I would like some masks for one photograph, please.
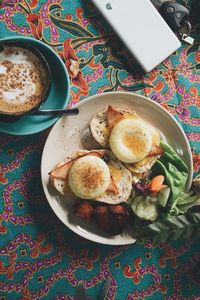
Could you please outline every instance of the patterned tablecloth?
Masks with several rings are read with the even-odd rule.
[[[113,278],[106,299],[200,299],[200,280],[192,272],[194,265],[200,261],[200,240],[177,241],[155,247],[148,241],[144,246],[138,243],[128,246],[109,246],[97,244],[83,239],[70,231],[61,223],[51,210],[43,193],[40,175],[40,165],[42,150],[50,129],[30,136],[15,136],[0,134],[0,273],[0,299],[16,300],[21,299],[74,299],[74,287],[82,279],[89,295],[95,300],[108,274]],[[193,46],[183,44],[181,48],[151,72],[143,77],[129,73],[124,60],[127,56],[110,28],[97,11],[90,1],[72,0],[6,0],[1,4],[0,15],[0,37],[15,35],[32,36],[52,46],[55,51],[62,53],[69,59],[65,61],[71,80],[71,106],[88,96],[109,91],[136,91],[140,94],[152,97],[171,113],[183,127],[192,149],[195,174],[200,166],[200,89],[200,54],[198,33],[200,29],[196,26],[194,36],[196,40]],[[137,71],[137,63],[132,67]]]

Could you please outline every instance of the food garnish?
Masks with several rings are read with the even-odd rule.
[[[162,191],[162,189],[167,187],[168,186],[163,184],[163,183],[165,179],[166,178],[162,175],[158,175],[158,176],[153,177],[149,183],[148,182],[148,187],[152,193],[153,194],[157,194],[161,189]]]

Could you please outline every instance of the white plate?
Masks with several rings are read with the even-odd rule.
[[[192,157],[188,141],[182,129],[175,119],[162,107],[146,97],[131,93],[117,92],[108,93],[92,96],[82,101],[77,105],[80,111],[79,116],[74,116],[62,117],[53,127],[47,139],[43,152],[41,166],[41,173],[43,188],[48,201],[51,207],[59,219],[70,229],[81,236],[89,240],[105,244],[116,245],[130,244],[136,241],[131,235],[125,233],[115,236],[109,236],[103,233],[93,224],[87,224],[73,215],[71,208],[73,204],[70,199],[66,199],[56,192],[49,183],[49,178],[48,174],[55,166],[58,162],[79,149],[83,149],[82,138],[89,122],[95,113],[105,108],[110,104],[116,107],[120,107],[129,108],[136,111],[140,116],[157,128],[158,128],[163,139],[168,142],[185,162],[189,169],[189,175],[187,185],[189,190],[192,180],[193,171],[192,162]]]

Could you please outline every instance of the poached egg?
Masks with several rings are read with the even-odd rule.
[[[149,153],[152,147],[153,141],[153,137],[151,127],[140,118],[126,118],[128,119],[123,119],[116,124],[113,128],[110,135],[109,141],[110,147],[112,151],[119,160],[125,163],[135,163],[145,158]]]
[[[85,156],[76,160],[69,170],[68,178],[68,182],[70,187],[74,194],[83,199],[94,199],[104,194],[108,187],[110,183],[110,173],[109,169],[107,165],[101,158],[94,156]]]

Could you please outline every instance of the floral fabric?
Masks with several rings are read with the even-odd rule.
[[[109,246],[97,244],[83,239],[73,233],[60,222],[50,208],[43,193],[40,176],[40,162],[43,148],[49,129],[30,136],[15,136],[0,134],[0,296],[0,300],[33,299],[74,299],[74,288],[80,280],[83,280],[88,295],[93,299],[97,299],[100,290],[108,274],[113,278],[106,299],[126,300],[137,299],[200,299],[200,279],[194,272],[195,266],[200,260],[200,240],[177,241],[155,247],[148,241],[144,246],[139,243],[127,246]],[[178,121],[186,133],[192,150],[195,175],[200,171],[200,72],[199,28],[197,23],[193,33],[196,42],[191,46],[184,44],[180,49],[147,75],[141,76],[136,61],[129,57],[112,30],[93,5],[91,1],[71,0],[3,0],[0,6],[0,38],[13,35],[24,35],[34,37],[53,47],[65,63],[71,82],[70,107],[88,96],[109,91],[132,91],[149,97],[169,111]],[[185,1],[185,5],[190,5],[192,1]]]

